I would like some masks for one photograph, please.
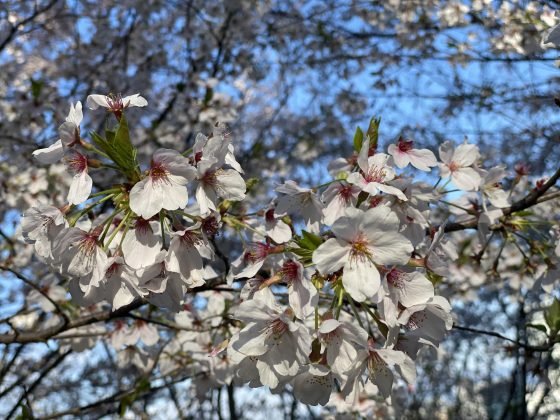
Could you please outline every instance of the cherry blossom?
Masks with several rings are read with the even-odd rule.
[[[323,206],[312,189],[300,187],[296,182],[290,180],[274,189],[283,195],[279,197],[275,211],[275,215],[282,216],[289,214],[297,214],[302,217],[306,225],[307,229],[313,232],[317,232],[319,228],[319,224],[323,218],[322,215]]]
[[[144,107],[148,105],[147,100],[138,94],[123,97],[120,95],[106,95],[94,94],[88,96],[87,99],[86,104],[89,109],[94,110],[98,109],[100,106],[115,114],[118,120],[121,117],[123,110],[129,107]]]
[[[187,183],[195,178],[195,170],[189,163],[188,159],[184,157],[179,153],[170,149],[158,149],[153,155],[150,168],[146,177],[134,185],[130,192],[130,209],[145,219],[149,219],[163,209],[170,210],[176,210],[186,207],[188,200],[188,196]]]
[[[394,170],[391,166],[392,162],[392,158],[388,155],[380,153],[368,157],[369,147],[368,142],[364,142],[358,157],[358,163],[361,173],[357,172],[352,172],[347,178],[348,183],[354,184],[361,190],[373,196],[381,192],[397,196],[401,200],[406,201],[407,199],[403,192],[397,188],[386,184],[395,178]]]
[[[359,302],[375,297],[380,287],[380,275],[376,264],[382,265],[393,264],[407,264],[413,247],[408,240],[399,233],[399,222],[395,213],[386,206],[382,206],[365,211],[349,208],[345,216],[339,219],[333,224],[332,229],[335,236],[319,246],[313,255],[313,262],[317,265],[317,269],[323,274],[331,273],[343,268],[342,282],[345,289],[353,299]]]
[[[92,188],[93,183],[92,179],[88,173],[89,162],[87,157],[79,152],[73,150],[69,155],[66,160],[67,165],[75,174],[72,180],[67,198],[69,203],[72,204],[77,205],[82,203],[88,199]]]
[[[437,166],[437,161],[433,153],[427,149],[413,149],[414,142],[411,140],[406,140],[400,137],[396,145],[394,144],[389,145],[388,152],[393,158],[396,165],[401,169],[407,166],[409,163],[418,169],[425,171],[430,171],[432,167]]]
[[[459,145],[456,149],[450,141],[447,141],[439,147],[439,153],[442,163],[439,164],[440,172],[440,177],[446,178],[450,177],[454,184],[461,190],[469,191],[478,189],[481,178],[476,170],[472,166],[479,157],[478,146],[466,143]]]
[[[42,149],[38,149],[33,152],[33,156],[42,164],[52,164],[61,160],[65,151],[76,144],[80,144],[80,125],[83,119],[82,106],[81,102],[77,100],[76,105],[71,104],[69,113],[64,122],[58,129],[60,138],[57,142],[46,148]]]

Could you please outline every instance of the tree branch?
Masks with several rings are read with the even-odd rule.
[[[536,188],[531,192],[521,199],[512,204],[510,207],[503,209],[504,216],[508,216],[515,212],[521,211],[531,207],[539,203],[560,197],[560,193],[556,192],[547,195],[543,195],[553,186],[554,186],[560,177],[560,168],[540,187]],[[450,223],[445,226],[445,233],[470,229],[477,229],[478,223],[478,218],[474,218],[464,222],[456,223]]]
[[[532,351],[537,352],[546,352],[552,349],[555,343],[551,342],[545,345],[535,346],[527,344],[517,340],[512,339],[494,331],[490,331],[474,328],[457,325],[453,325],[453,329],[467,332],[479,334],[486,335],[498,338],[512,343],[519,347]]]

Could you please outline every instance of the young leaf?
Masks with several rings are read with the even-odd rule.
[[[364,137],[363,133],[360,127],[357,127],[356,130],[353,141],[354,149],[355,151],[359,153],[361,149],[363,141],[363,137]]]

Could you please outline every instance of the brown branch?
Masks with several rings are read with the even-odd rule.
[[[50,302],[54,307],[58,313],[62,316],[64,324],[67,324],[69,321],[67,314],[63,311],[59,304],[50,297],[46,292],[33,282],[29,279],[17,271],[9,267],[0,264],[0,270],[7,271],[14,275],[23,282],[38,292]]]
[[[0,52],[15,38],[20,28],[26,25],[31,22],[35,19],[42,14],[46,12],[54,6],[59,0],[52,0],[46,5],[42,9],[35,8],[33,14],[17,23],[11,26],[10,30],[7,36],[0,44]]]
[[[92,410],[103,406],[104,405],[117,403],[127,397],[137,393],[138,389],[135,387],[124,391],[117,392],[105,398],[84,406],[73,408],[43,417],[37,417],[37,419],[46,420],[59,418],[63,416],[83,414]],[[140,399],[152,394],[163,389],[167,389],[171,385],[176,384],[195,377],[200,376],[207,375],[209,372],[199,372],[194,375],[189,375],[175,379],[171,381],[167,381],[162,385],[151,387],[146,391],[137,395],[135,399]]]
[[[555,343],[551,342],[545,345],[535,346],[507,337],[497,332],[468,327],[457,325],[453,325],[453,329],[461,331],[491,336],[510,342],[514,344],[518,347],[524,348],[524,349],[536,352],[546,352],[552,349]]]
[[[26,388],[21,396],[18,401],[7,416],[6,419],[8,419],[12,417],[25,398],[27,398],[27,395],[33,391],[47,375],[51,371],[59,365],[72,351],[71,349],[63,353],[58,356],[51,365],[47,366],[41,373],[39,377],[27,388]]]
[[[101,322],[125,316],[129,312],[146,304],[144,300],[137,300],[114,311],[103,311],[90,314],[71,320],[67,323],[63,322],[43,330],[30,332],[11,333],[0,335],[0,344],[16,343],[43,342],[51,338],[64,331],[92,324],[97,322]]]
[[[144,306],[148,302],[140,299],[113,311],[102,311],[82,316],[73,320],[67,322],[63,322],[43,330],[28,332],[21,332],[17,331],[10,333],[0,335],[0,344],[19,343],[43,342],[53,338],[65,338],[63,337],[57,337],[58,334],[76,328],[99,322],[109,321],[117,318],[130,317],[130,312]],[[199,292],[211,290],[220,291],[235,291],[235,289],[210,285],[204,285],[193,289],[189,292],[194,294]]]
[[[560,197],[560,192],[555,192],[550,194],[544,195],[552,186],[554,186],[560,177],[560,168],[540,187],[536,188],[531,192],[521,199],[512,204],[510,207],[503,209],[504,216],[510,215],[513,213],[524,210],[542,202],[554,199]],[[445,233],[471,229],[477,229],[478,223],[478,218],[474,218],[464,222],[450,223],[445,226]]]

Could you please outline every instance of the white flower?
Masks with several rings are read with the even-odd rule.
[[[395,174],[393,169],[390,164],[391,156],[382,153],[378,153],[372,156],[368,157],[369,147],[369,142],[365,141],[358,156],[358,165],[362,173],[354,172],[348,175],[347,180],[350,183],[355,185],[361,190],[372,196],[377,195],[379,191],[396,196],[401,200],[405,201],[408,199],[400,189],[385,184],[395,178]]]
[[[277,206],[275,211],[275,215],[280,217],[289,214],[301,216],[306,224],[308,230],[315,232],[319,232],[319,224],[322,220],[322,215],[323,205],[318,199],[315,192],[311,189],[299,187],[296,182],[289,180],[274,190],[284,195],[278,198]]]
[[[162,242],[161,225],[156,221],[148,221],[139,217],[135,223],[133,228],[127,232],[121,246],[123,256],[127,264],[134,269],[138,269],[153,264],[162,247]]]
[[[391,367],[394,367],[408,383],[414,383],[416,376],[415,365],[413,360],[409,356],[403,352],[387,348],[376,348],[371,340],[370,341],[367,350],[361,350],[356,358],[357,362],[354,368],[347,376],[344,381],[342,392],[349,400],[353,400],[353,395],[360,392],[363,386],[361,378],[363,372],[367,370],[369,380],[378,387],[379,391],[385,399],[391,396],[394,375]]]
[[[307,328],[302,324],[292,322],[293,312],[289,310],[283,312],[277,307],[269,307],[263,300],[250,300],[241,303],[235,312],[233,317],[246,323],[245,327],[235,336],[230,341],[229,347],[247,357],[255,357],[262,363],[258,364],[260,382],[274,389],[282,378],[293,377],[298,373],[300,366],[306,362],[311,349],[311,339]]]
[[[151,346],[157,343],[159,339],[158,331],[155,325],[149,323],[142,320],[136,320],[128,331],[129,335],[128,344],[135,345],[139,341],[141,341],[148,346]]]
[[[445,237],[445,225],[441,225],[434,237],[425,257],[427,268],[437,274],[446,277],[449,273],[449,268],[452,263],[458,259],[458,254],[454,244]]]
[[[82,105],[80,101],[78,101],[75,106],[71,104],[69,113],[64,122],[58,129],[60,138],[57,142],[46,148],[38,149],[33,152],[33,156],[42,164],[51,164],[60,161],[67,149],[80,142],[80,124],[83,118]]]
[[[181,302],[187,289],[185,283],[181,274],[169,270],[166,251],[162,250],[156,256],[152,264],[137,271],[136,274],[139,280],[139,288],[143,291],[148,292],[147,299],[154,305],[171,309],[173,311],[177,312],[181,310]]]
[[[443,163],[439,164],[441,177],[446,178],[450,176],[453,182],[459,189],[467,191],[477,190],[480,184],[481,178],[477,171],[471,167],[475,163],[479,156],[479,151],[477,145],[464,143],[459,146],[455,149],[453,144],[449,141],[445,141],[439,148],[439,155]]]
[[[393,299],[395,305],[399,303],[406,308],[414,305],[423,303],[434,296],[434,288],[432,283],[421,273],[417,271],[406,271],[396,268],[392,268],[386,275],[386,280],[389,294]]]
[[[380,312],[382,313],[384,322],[391,327],[395,327],[398,323],[397,318],[402,307],[408,307],[426,302],[429,299],[434,296],[434,288],[431,282],[421,273],[417,271],[406,271],[396,268],[392,268],[386,275],[383,284],[386,294],[383,300],[379,305]]]
[[[343,268],[342,282],[345,289],[355,301],[361,302],[376,295],[380,286],[380,275],[376,265],[406,264],[409,260],[413,248],[409,240],[399,233],[399,221],[395,213],[385,206],[370,209],[365,212],[358,209],[349,208],[345,216],[337,220],[333,225],[332,230],[336,237],[329,239],[318,247],[313,254],[313,260],[321,274],[328,274]]]
[[[309,278],[305,276],[303,265],[299,261],[289,259],[284,262],[279,272],[280,277],[288,284],[288,297],[290,306],[294,311],[295,316],[303,320],[314,312],[314,308],[318,302],[318,294],[317,290]]]
[[[293,379],[293,393],[295,398],[302,403],[313,406],[320,405],[324,406],[328,403],[334,386],[334,379],[333,375],[326,365],[314,364],[310,364],[304,367],[304,371]]]
[[[120,256],[114,256],[109,258],[105,258],[105,262],[103,266],[98,264],[92,272],[71,283],[71,291],[73,298],[79,304],[83,306],[87,306],[104,301],[111,302],[113,311],[130,303],[137,297],[145,295],[138,289],[138,279],[134,271],[124,263],[124,259]]]
[[[181,231],[171,232],[172,237],[167,256],[167,264],[168,270],[178,273],[182,276],[183,280],[188,287],[195,287],[204,284],[203,257],[209,258],[213,255],[213,251],[211,247],[203,241],[201,233],[197,231],[200,227],[200,222]]]
[[[77,205],[82,203],[88,199],[92,188],[93,182],[88,173],[88,160],[86,156],[76,151],[72,151],[72,152],[67,159],[67,165],[75,174],[71,182],[71,183],[67,198],[69,204]]]
[[[224,163],[228,165],[240,173],[244,172],[240,165],[237,161],[234,154],[235,153],[235,149],[233,145],[229,140],[229,135],[225,126],[220,124],[216,127],[214,127],[214,134],[210,139],[201,133],[197,134],[193,148],[193,153],[195,161],[199,161],[202,156],[210,154],[208,149],[206,146],[209,142],[218,141],[224,149],[221,153],[225,152],[223,159]]]
[[[506,172],[504,166],[497,166],[486,171],[482,171],[483,177],[480,183],[480,189],[484,197],[489,201],[491,205],[500,208],[505,208],[510,206],[509,198],[506,192],[501,188],[500,181],[506,176]],[[486,204],[483,199],[483,206],[486,207]]]
[[[107,260],[107,256],[100,246],[98,240],[101,230],[97,229],[91,232],[87,232],[75,227],[62,230],[53,241],[53,259],[61,268],[63,274],[68,274],[77,277],[85,276],[91,273],[94,269],[99,270],[103,270]]]
[[[331,226],[336,220],[344,215],[347,208],[354,207],[357,203],[360,190],[357,186],[340,181],[336,181],[329,185],[322,195],[322,201],[327,204],[323,210],[324,222],[326,225]]]
[[[413,166],[423,171],[430,171],[432,167],[437,166],[437,161],[433,153],[427,149],[413,149],[413,141],[407,141],[400,137],[396,145],[393,144],[389,145],[388,150],[389,154],[392,155],[395,163],[401,169],[407,166],[409,163]]]
[[[132,95],[122,98],[121,95],[104,95],[94,94],[88,96],[86,103],[89,109],[94,110],[99,108],[100,106],[106,108],[111,112],[113,112],[119,120],[124,109],[130,107],[144,107],[148,104],[145,98],[137,94]]]
[[[190,180],[194,179],[196,171],[189,163],[188,159],[183,156],[177,151],[169,149],[158,149],[153,156],[148,176],[135,184],[130,192],[130,207],[132,211],[145,219],[149,219],[163,209],[170,210],[175,210],[186,207],[188,201],[188,193],[186,185]]]
[[[105,267],[105,275],[100,284],[101,288],[104,292],[104,299],[112,303],[112,309],[116,310],[133,302],[135,298],[145,295],[139,290],[138,283],[138,278],[133,270],[127,266],[124,260],[121,256],[117,256],[109,258]]]
[[[292,238],[292,231],[289,225],[284,222],[280,217],[276,216],[274,208],[269,208],[265,213],[265,231],[267,236],[277,243],[280,244],[287,242]]]
[[[548,45],[546,44],[551,44],[556,47],[560,47],[560,24],[557,24],[547,31],[545,36],[540,44],[544,47]],[[555,17],[559,18],[559,13],[557,10],[555,13]]]
[[[229,152],[229,141],[222,136],[214,136],[209,139],[200,134],[197,138],[197,147],[200,151],[195,154],[196,168],[198,173],[197,178],[199,182],[196,191],[196,198],[199,205],[201,214],[206,215],[212,210],[216,210],[218,198],[228,200],[239,201],[245,199],[246,186],[245,182],[237,170],[233,169],[223,169],[222,167],[226,162],[226,158]],[[234,164],[237,169],[241,168]]]
[[[326,355],[326,360],[333,371],[338,374],[344,374],[351,368],[356,361],[359,349],[367,348],[368,334],[365,330],[348,322],[340,322],[335,319],[328,319],[323,321],[318,331],[319,337],[324,344]]]
[[[52,258],[52,243],[55,238],[67,224],[63,214],[59,209],[51,206],[38,204],[38,206],[29,208],[23,213],[21,223],[23,236],[26,242],[34,244],[34,248],[39,255],[44,258]]]
[[[227,278],[229,285],[234,279],[243,278],[251,278],[255,276],[262,267],[265,261],[271,252],[274,251],[274,247],[267,243],[254,243],[235,260],[231,263],[229,272]]]
[[[429,344],[436,348],[443,339],[446,332],[451,329],[453,322],[451,315],[451,307],[448,301],[442,296],[434,296],[423,303],[413,305],[403,310],[398,318],[399,324],[404,325],[407,330],[407,335],[413,337],[418,337],[422,343]]]

